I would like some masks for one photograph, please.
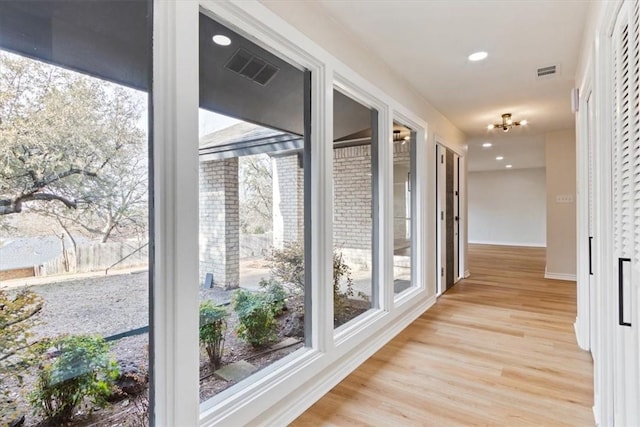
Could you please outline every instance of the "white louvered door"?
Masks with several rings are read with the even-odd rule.
[[[617,18],[612,37],[612,84],[613,96],[612,129],[612,172],[613,216],[614,282],[611,290],[617,293],[617,316],[614,329],[613,369],[614,389],[614,422],[616,426],[640,426],[640,341],[638,336],[640,303],[640,142],[640,57],[639,5],[637,0],[625,2]]]

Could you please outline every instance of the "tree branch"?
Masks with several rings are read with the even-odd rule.
[[[68,208],[77,209],[77,202],[74,200],[70,200],[62,196],[46,193],[41,193],[33,192],[14,199],[0,199],[0,215],[4,215],[16,213],[20,213],[22,210],[22,205],[24,202],[35,201],[60,201]]]

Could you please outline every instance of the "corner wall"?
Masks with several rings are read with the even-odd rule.
[[[545,140],[546,162],[547,212],[547,249],[545,278],[568,280],[576,280],[576,137],[574,129],[547,133]]]

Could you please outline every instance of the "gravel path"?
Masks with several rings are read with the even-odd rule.
[[[42,297],[44,301],[43,309],[40,316],[40,323],[34,330],[36,335],[42,337],[51,337],[61,334],[98,334],[106,337],[149,325],[148,276],[146,272],[87,278],[34,286],[29,288]],[[148,337],[146,333],[136,336],[122,339],[112,343],[112,349],[118,359],[122,359],[141,365],[146,364]]]

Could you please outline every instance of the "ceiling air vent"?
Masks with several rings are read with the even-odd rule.
[[[225,66],[228,69],[235,72],[248,79],[260,85],[265,86],[272,80],[279,70],[278,68],[259,57],[240,47],[229,60]]]
[[[556,65],[551,65],[553,66],[542,67],[537,69],[537,76],[538,78],[549,77],[556,75],[558,70]]]

